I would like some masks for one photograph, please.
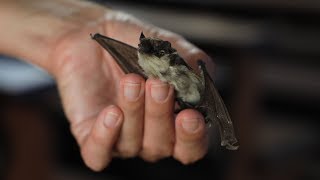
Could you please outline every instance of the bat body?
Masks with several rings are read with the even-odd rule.
[[[96,34],[91,37],[95,40],[111,54],[125,73],[135,73],[141,75],[146,79],[149,77],[155,77],[174,86],[176,93],[176,98],[181,109],[194,108],[201,112],[205,117],[206,123],[210,124],[213,122],[217,124],[219,128],[221,139],[221,145],[230,150],[235,150],[239,147],[236,146],[237,140],[235,136],[232,122],[223,101],[214,85],[214,84],[207,71],[204,62],[200,60],[198,62],[200,73],[196,73],[179,55],[175,49],[171,47],[170,42],[154,38],[146,38],[142,33],[140,37],[140,42],[137,48],[111,38]]]
[[[178,101],[180,106],[185,107],[189,104],[193,106],[199,103],[204,86],[202,82],[200,77],[192,70],[171,46],[169,42],[158,39],[146,38],[142,33],[140,37],[140,42],[138,50],[138,63],[143,70],[144,74],[148,77],[153,77],[158,78],[163,81],[173,85],[176,91],[176,97]]]

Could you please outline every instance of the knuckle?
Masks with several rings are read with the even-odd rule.
[[[201,159],[202,158],[196,157],[176,157],[177,160],[181,162],[181,163],[185,165],[189,165]]]
[[[88,152],[88,148],[81,148],[81,155],[84,162],[87,167],[96,172],[102,171],[107,165],[107,162],[102,162],[104,161],[99,162],[93,161],[90,155],[90,152]]]
[[[86,163],[86,166],[90,168],[92,170],[96,172],[98,172],[102,171],[105,167],[105,165],[99,164],[92,164],[94,163],[90,164]]]
[[[148,119],[152,119],[156,120],[156,121],[173,119],[173,114],[174,108],[172,107],[170,107],[165,104],[160,104],[156,106],[150,106],[145,109],[145,117]]]
[[[136,100],[132,101],[122,101],[121,103],[121,107],[123,111],[125,116],[125,120],[128,121],[132,119],[142,119],[143,117],[144,110],[144,106],[143,95],[140,95]]]
[[[94,144],[103,144],[101,143],[105,142],[105,136],[101,133],[100,133],[97,131],[92,131],[91,133],[91,137],[90,137],[91,139]]]
[[[172,148],[168,147],[154,146],[144,146],[142,152],[142,156],[144,160],[151,162],[155,162],[159,160],[164,158],[169,157],[172,155]]]
[[[160,111],[155,108],[156,109],[151,111],[150,109],[147,113],[146,111],[146,116],[147,118],[155,121],[159,121],[169,119],[173,119],[173,117],[171,115],[172,112],[168,110],[169,111]],[[158,108],[159,110],[159,107]]]
[[[124,144],[120,143],[122,144],[117,145],[117,150],[119,154],[119,156],[125,158],[129,158],[137,156],[139,154],[140,150],[141,147],[137,144]]]
[[[189,165],[199,160],[198,158],[184,158],[180,160],[181,163],[185,165]]]
[[[180,162],[185,165],[188,165],[196,162],[197,161],[201,160],[205,155],[207,153],[203,152],[199,152],[195,153],[197,152],[191,153],[183,153],[179,152],[181,153],[176,153],[174,156],[174,158]]]

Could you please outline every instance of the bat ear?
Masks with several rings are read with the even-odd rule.
[[[144,35],[143,33],[142,31],[139,39],[141,40],[146,37]]]

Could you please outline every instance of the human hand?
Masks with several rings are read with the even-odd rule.
[[[150,25],[145,24],[124,13],[113,11],[109,11],[102,22],[94,26],[82,29],[78,32],[65,35],[65,39],[58,45],[53,56],[57,64],[55,72],[65,112],[71,124],[71,130],[81,149],[82,156],[86,164],[93,170],[100,170],[107,166],[113,157],[131,157],[140,156],[145,160],[153,162],[162,158],[171,156],[185,164],[199,160],[206,154],[208,146],[208,136],[203,117],[199,112],[190,109],[182,111],[174,119],[174,88],[156,79],[149,79],[145,82],[140,76],[133,74],[125,75],[118,66],[110,55],[89,38],[89,34],[97,32],[130,44],[137,47],[139,34],[143,31],[148,36],[159,37],[173,42],[173,47],[177,48],[179,52],[192,66],[197,59],[209,60],[203,52],[186,41],[182,37]]]
[[[178,52],[192,67],[196,68],[196,61],[200,59],[205,60],[209,69],[213,67],[212,63],[207,55],[178,35],[164,30],[149,24],[144,23],[124,13],[105,9],[100,6],[89,4],[83,1],[66,1],[62,0],[50,1],[43,1],[32,0],[36,2],[33,8],[32,3],[25,4],[25,8],[30,5],[30,14],[37,12],[44,13],[27,19],[32,23],[37,23],[34,29],[26,23],[16,29],[22,32],[20,33],[7,30],[3,41],[13,46],[3,46],[0,50],[9,54],[27,59],[45,69],[55,77],[58,86],[65,113],[71,125],[71,130],[81,149],[81,154],[87,166],[96,171],[102,170],[109,164],[113,157],[121,157],[125,158],[139,156],[148,161],[154,162],[162,158],[171,156],[185,164],[191,163],[200,159],[206,154],[208,146],[208,136],[202,115],[197,111],[190,109],[182,111],[174,116],[174,89],[167,84],[155,79],[150,79],[146,81],[139,76],[134,74],[125,75],[115,62],[112,57],[90,38],[89,34],[97,32],[132,45],[137,46],[141,31],[147,36],[157,37],[171,42]],[[68,10],[67,6],[75,12],[65,17],[60,17],[69,13],[61,13],[61,11]],[[41,11],[34,11],[34,7],[49,8]],[[61,4],[60,10],[53,9],[49,7],[57,7]],[[23,17],[28,13],[19,11]],[[15,42],[16,39],[24,39],[24,41]],[[9,24],[14,21],[7,18]],[[22,48],[11,48],[17,45]],[[5,18],[15,16],[1,16]],[[58,3],[54,6],[50,3]],[[8,25],[4,27],[12,27]]]

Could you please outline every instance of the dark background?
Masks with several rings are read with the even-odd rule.
[[[130,178],[151,179],[300,179],[320,179],[319,147],[320,77],[319,65],[320,55],[320,2],[309,0],[286,1],[282,0],[257,1],[207,0],[173,0],[169,1],[157,0],[141,0],[131,1],[120,0],[116,1],[97,1],[111,7],[125,11],[153,24],[184,35],[187,39],[207,52],[214,60],[217,65],[215,80],[218,88],[230,111],[240,142],[240,150],[233,152],[225,151],[215,141],[206,158],[190,166],[184,166],[172,159],[166,159],[154,164],[147,163],[138,158],[127,160],[114,159],[110,166],[102,173],[95,173],[86,168],[81,159],[77,145],[70,133],[68,123],[63,114],[54,82],[46,73],[34,67],[11,58],[0,56],[0,133],[0,169],[4,179],[68,179],[126,179]]]

